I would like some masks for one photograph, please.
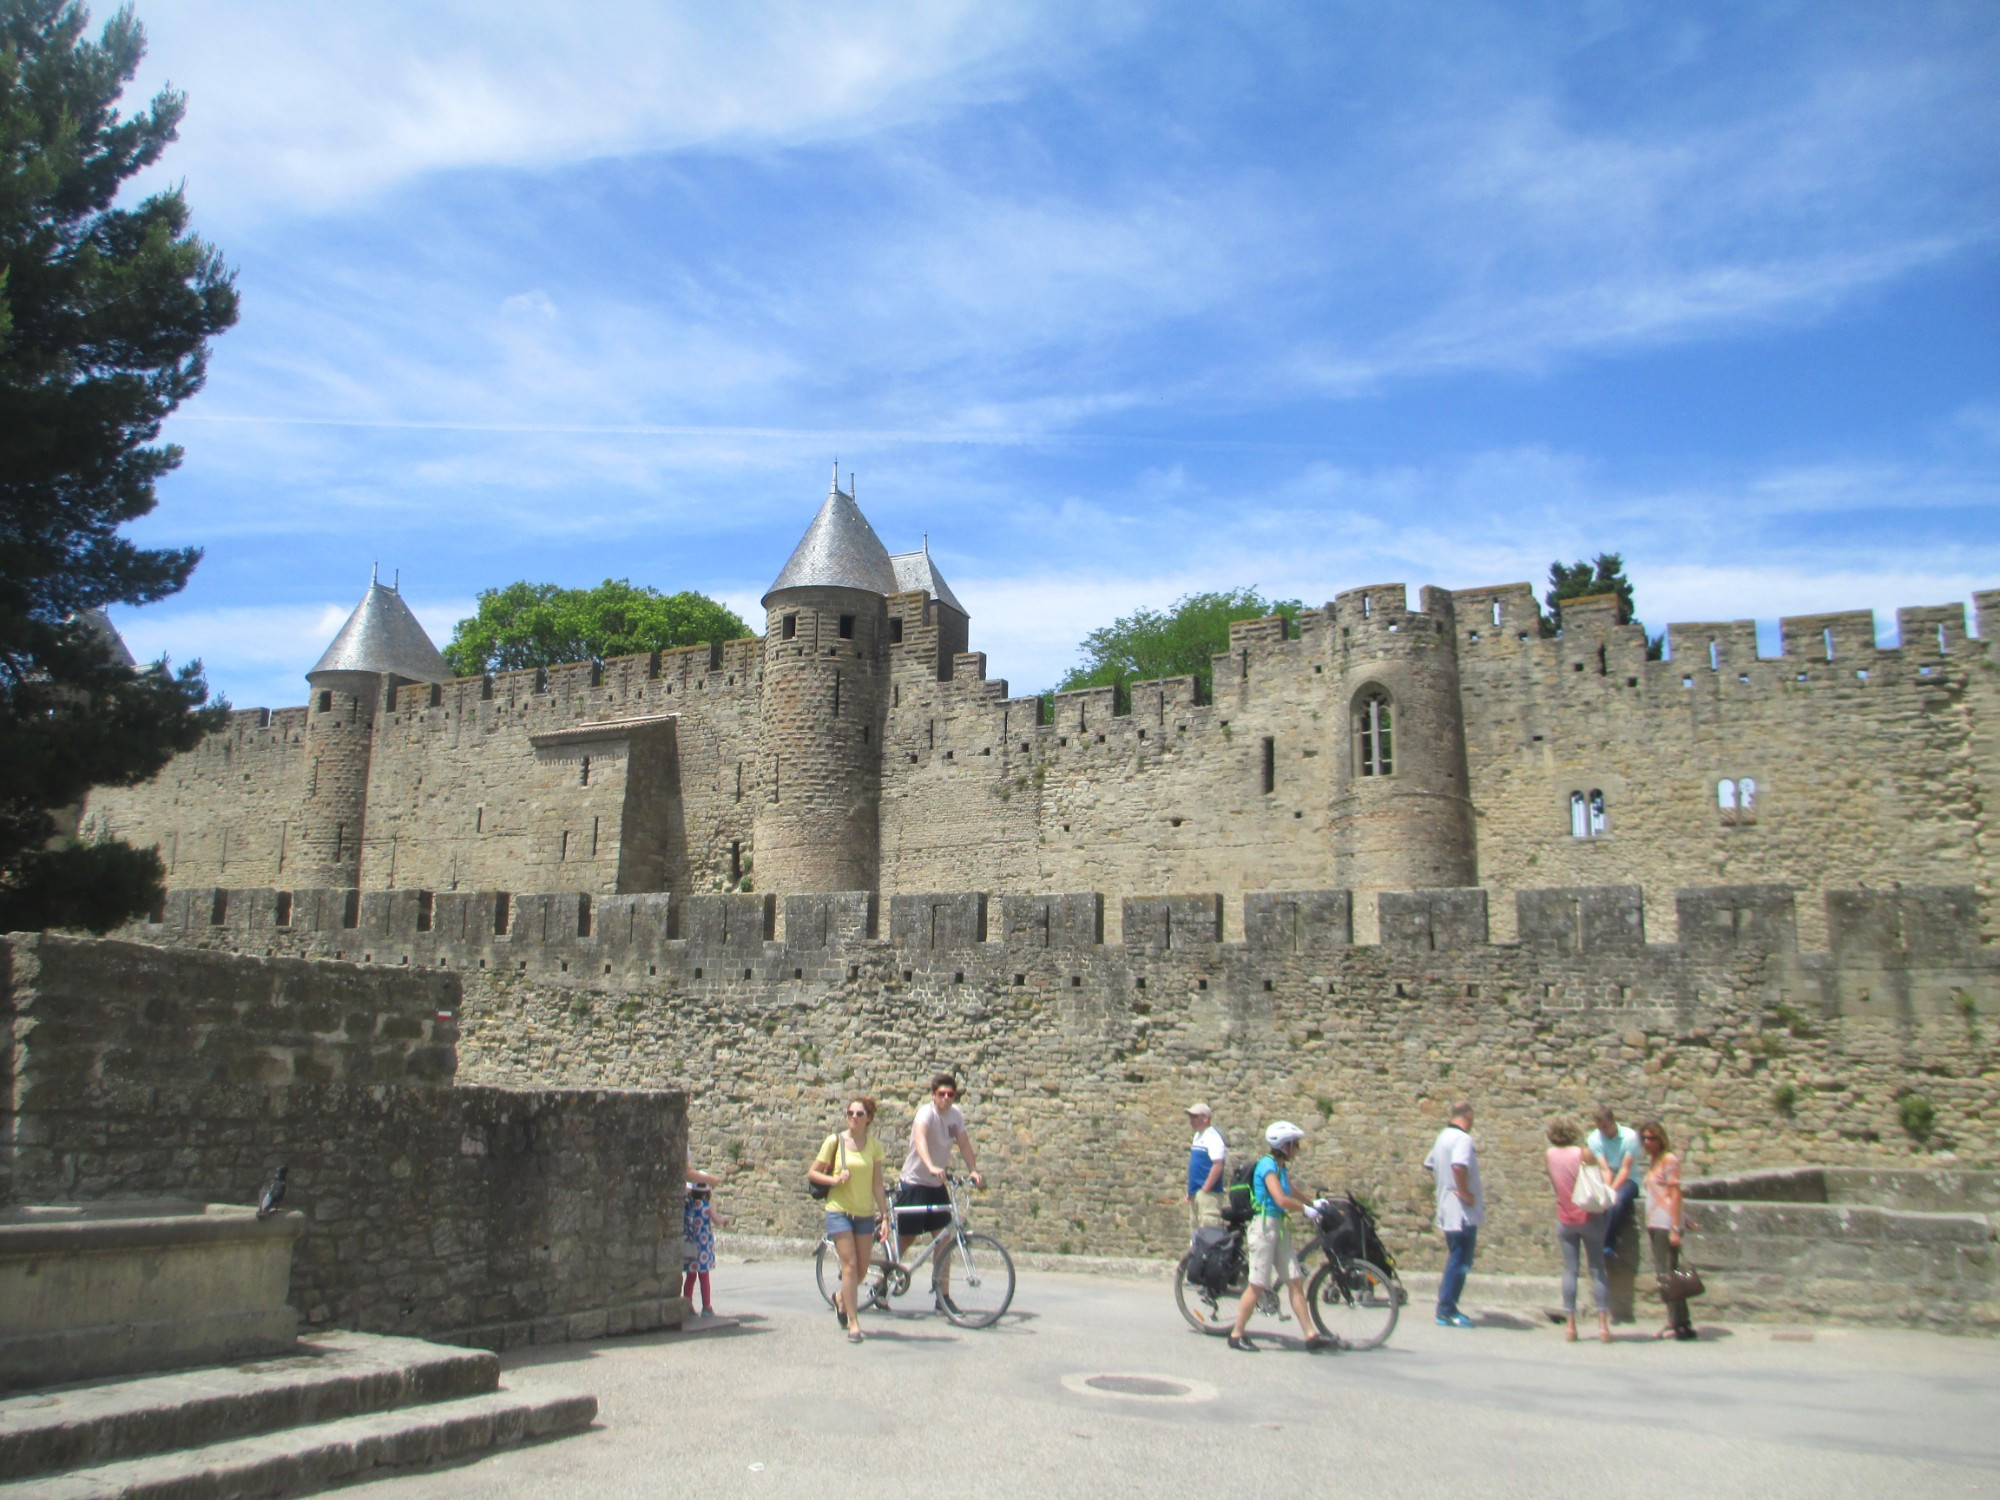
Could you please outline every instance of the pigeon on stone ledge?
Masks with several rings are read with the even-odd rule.
[[[257,1219],[262,1220],[274,1213],[284,1200],[286,1190],[287,1166],[281,1165],[276,1168],[260,1194],[256,1215]]]

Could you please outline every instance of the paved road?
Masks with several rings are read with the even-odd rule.
[[[506,1383],[591,1389],[601,1398],[597,1431],[465,1466],[355,1487],[370,1497],[821,1496],[835,1491],[1008,1497],[1213,1496],[1318,1493],[1342,1497],[1634,1496],[1889,1497],[2000,1495],[2000,1342],[1884,1331],[1709,1328],[1699,1344],[1658,1343],[1628,1330],[1611,1346],[1563,1343],[1558,1329],[1495,1312],[1475,1331],[1441,1330],[1415,1305],[1382,1351],[1311,1356],[1291,1346],[1245,1356],[1185,1328],[1162,1283],[1024,1272],[1012,1316],[991,1331],[963,1332],[926,1313],[874,1318],[866,1344],[849,1346],[814,1291],[808,1263],[724,1263],[715,1276],[720,1307],[743,1321],[717,1333],[621,1339],[510,1355]],[[1187,1384],[1196,1399],[1172,1401],[1079,1393],[1076,1378],[1106,1372],[1145,1374]]]

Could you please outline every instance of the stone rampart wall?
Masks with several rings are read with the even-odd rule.
[[[7,1005],[6,1112],[0,1151],[12,1200],[32,1203],[165,1195],[250,1204],[274,1165],[289,1166],[288,1206],[306,1213],[309,1228],[293,1259],[292,1302],[308,1324],[451,1338],[494,1345],[588,1336],[676,1320],[686,1096],[672,1091],[452,1086],[459,975],[17,935],[0,942]]]
[[[1493,932],[1511,939],[1515,890],[1635,883],[1660,914],[1654,938],[1670,938],[1672,893],[1692,884],[1788,882],[1806,894],[1797,916],[1807,947],[1826,946],[1823,892],[1866,885],[1970,885],[1979,895],[1988,938],[1997,937],[1992,812],[2000,802],[2000,680],[1991,643],[2000,590],[1974,595],[1987,630],[1971,635],[1962,605],[1899,610],[1899,645],[1883,650],[1866,610],[1781,621],[1782,655],[1759,656],[1751,621],[1669,626],[1670,659],[1647,660],[1644,634],[1603,601],[1570,601],[1561,636],[1544,637],[1529,586],[1424,591],[1418,608],[1396,583],[1350,591],[1295,622],[1239,621],[1205,703],[1189,678],[1056,695],[1052,720],[953,644],[916,595],[896,596],[880,742],[879,888],[888,895],[958,888],[1106,891],[1108,934],[1117,940],[1124,894],[1159,889],[1245,891],[1352,887],[1357,934],[1373,936],[1379,890],[1469,880],[1493,891]],[[359,885],[368,888],[706,891],[755,883],[756,819],[786,793],[764,712],[764,640],[404,689],[376,715]],[[160,847],[174,886],[305,884],[292,848],[312,785],[302,710],[254,710],[141,787],[93,792],[83,829]],[[1395,702],[1395,773],[1368,779],[1357,774],[1356,703],[1378,687]],[[672,715],[671,726],[621,741],[548,743],[593,726]],[[1570,797],[1603,797],[1604,827],[1573,836]],[[1722,807],[1719,785],[1755,782],[1754,807]]]
[[[277,892],[232,892],[217,925],[212,892],[177,892],[148,941],[334,955],[459,975],[462,1076],[485,1083],[686,1088],[698,1100],[695,1164],[726,1172],[725,1206],[741,1232],[793,1235],[814,1230],[803,1167],[849,1093],[875,1094],[897,1152],[934,1069],[959,1071],[979,1156],[994,1178],[979,1217],[1026,1250],[1164,1255],[1183,1240],[1183,1213],[1171,1204],[1185,1158],[1184,1105],[1207,1098],[1235,1148],[1254,1147],[1267,1120],[1288,1116],[1309,1128],[1299,1180],[1362,1191],[1380,1210],[1389,1241],[1420,1267],[1437,1259],[1422,1158],[1454,1096],[1475,1098],[1493,1218],[1481,1258],[1491,1269],[1546,1270],[1552,1205],[1541,1169],[1544,1121],[1608,1097],[1628,1119],[1658,1114],[1697,1173],[1800,1160],[1895,1167],[1949,1149],[1963,1165],[1998,1166],[2000,965],[1979,940],[1978,904],[1965,889],[1846,893],[1828,903],[1829,952],[1800,952],[1794,892],[1762,885],[1681,891],[1671,944],[1647,942],[1653,917],[1634,887],[1520,892],[1513,943],[1488,942],[1488,893],[1477,889],[1383,894],[1380,945],[1357,946],[1348,891],[1126,898],[1110,943],[1103,897],[959,894],[668,897],[436,893],[426,911],[417,892],[361,892],[350,909],[341,893],[295,893],[291,926],[276,925]],[[1935,1130],[1920,1142],[1905,1129],[1902,1099],[1914,1093],[1932,1104]]]

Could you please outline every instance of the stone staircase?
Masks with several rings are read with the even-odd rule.
[[[595,1396],[547,1391],[524,1393],[499,1388],[499,1359],[490,1352],[359,1333],[327,1333],[300,1340],[297,1354],[240,1364],[85,1383],[0,1397],[0,1500],[231,1499],[307,1493],[404,1467],[464,1461],[497,1449],[585,1429],[597,1414]]]

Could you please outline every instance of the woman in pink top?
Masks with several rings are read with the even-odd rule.
[[[1573,1203],[1572,1196],[1585,1153],[1578,1143],[1578,1132],[1569,1121],[1551,1121],[1545,1133],[1551,1144],[1546,1153],[1547,1172],[1554,1190],[1558,1223],[1557,1236],[1564,1262],[1563,1292],[1568,1342],[1577,1340],[1577,1306],[1579,1248],[1587,1255],[1602,1342],[1611,1342],[1608,1311],[1609,1299],[1604,1256],[1605,1216],[1587,1214]]]

